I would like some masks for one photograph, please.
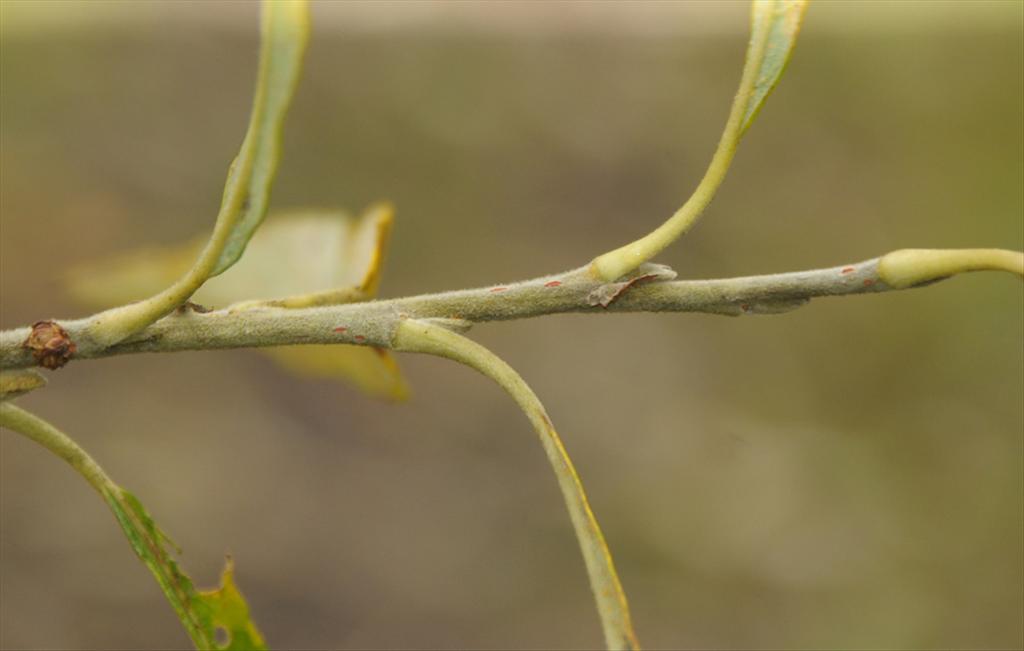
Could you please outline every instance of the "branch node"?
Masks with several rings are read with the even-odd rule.
[[[595,307],[599,306],[606,308],[632,287],[641,283],[667,281],[675,279],[677,274],[674,270],[665,265],[650,263],[643,263],[637,269],[623,277],[616,282],[602,285],[588,294],[587,299],[588,304]]]
[[[466,319],[456,318],[439,318],[426,318],[418,320],[436,325],[457,333],[464,333],[469,331],[475,323]]]

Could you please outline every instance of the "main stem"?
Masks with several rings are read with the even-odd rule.
[[[586,267],[559,274],[511,284],[378,301],[298,309],[272,308],[199,313],[184,307],[121,342],[110,346],[92,336],[90,318],[60,322],[77,348],[73,360],[136,353],[309,344],[352,344],[391,348],[397,327],[405,319],[449,319],[471,324],[491,321],[530,318],[557,313],[652,312],[698,312],[732,316],[779,313],[797,308],[813,297],[873,293],[918,287],[964,271],[998,269],[1024,276],[1024,253],[981,249],[944,251],[900,250],[872,260],[829,268],[768,275],[709,280],[603,283],[593,278]],[[0,369],[28,368],[37,365],[31,351],[23,345],[33,329],[26,327],[0,332]],[[605,305],[594,297],[612,286],[614,299]]]

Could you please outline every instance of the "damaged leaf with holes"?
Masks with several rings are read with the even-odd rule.
[[[110,508],[134,552],[150,571],[197,649],[201,651],[220,649],[264,649],[265,645],[261,635],[249,617],[248,605],[233,583],[233,565],[229,558],[219,589],[207,592],[197,591],[191,579],[179,567],[175,554],[177,547],[157,525],[138,499],[111,479],[93,458],[72,439],[51,424],[5,399],[0,401],[0,426],[23,434],[60,457],[79,473],[101,496]],[[224,638],[223,643],[218,643],[218,635]]]
[[[193,297],[192,301],[206,308],[253,309],[289,309],[364,301],[375,297],[393,220],[393,208],[384,203],[372,206],[357,218],[338,211],[298,211],[272,216],[248,243],[245,256],[223,274],[209,280]],[[187,269],[204,242],[201,237],[177,246],[149,248],[79,267],[67,276],[71,295],[84,304],[97,307],[132,301],[161,287]],[[262,350],[282,366],[300,375],[343,380],[372,395],[398,400],[407,397],[408,388],[391,353],[367,346],[338,345],[287,346]]]
[[[182,622],[194,644],[200,651],[220,649],[243,650],[267,649],[263,637],[250,618],[248,605],[234,583],[233,574],[233,560],[228,559],[222,574],[220,588],[209,591],[198,591],[189,577],[182,571],[169,548],[174,546],[135,496],[119,487],[113,486],[102,492],[135,552],[152,573]]]

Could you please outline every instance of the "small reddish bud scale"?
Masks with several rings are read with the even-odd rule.
[[[491,289],[490,290],[491,293],[496,293],[505,291],[509,288],[505,287],[495,287]]]
[[[337,333],[343,333],[347,331],[347,327],[341,326],[337,327],[332,330]]]
[[[360,335],[356,335],[355,337],[354,335],[354,340],[358,342],[361,342],[365,341],[366,338],[364,336]]]
[[[851,266],[842,269],[841,272],[843,274],[847,274],[851,273],[855,271],[855,268]]]
[[[876,282],[872,279],[865,279],[863,282],[863,286],[868,287],[874,284]]]
[[[746,312],[750,310],[750,306],[747,304],[741,304],[740,307],[742,311]]]
[[[544,287],[552,288],[555,287],[562,285],[562,282],[557,280],[553,280],[544,284]]]
[[[30,334],[22,344],[24,348],[30,350],[37,365],[53,370],[63,367],[77,350],[77,346],[70,338],[67,331],[54,321],[40,321],[33,324]]]

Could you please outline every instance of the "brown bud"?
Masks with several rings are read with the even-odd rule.
[[[75,343],[69,337],[67,331],[54,321],[40,321],[33,324],[31,333],[23,343],[23,347],[31,350],[33,357],[38,365],[50,369],[56,369],[64,366],[77,350]]]

